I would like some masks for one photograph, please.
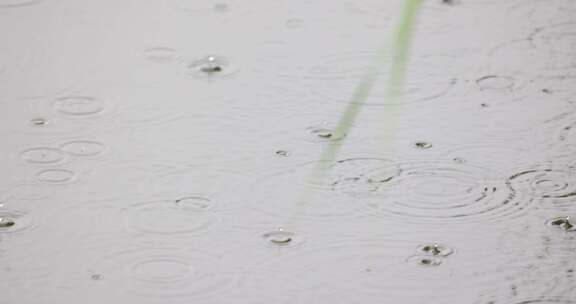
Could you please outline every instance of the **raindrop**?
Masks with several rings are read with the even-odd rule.
[[[75,176],[76,176],[74,172],[70,170],[62,169],[48,169],[38,173],[37,176],[38,181],[49,183],[66,183],[74,180]]]
[[[278,150],[277,152],[276,150],[276,155],[283,157],[287,157],[290,156],[290,152],[285,150]]]
[[[33,126],[44,126],[48,124],[49,123],[47,119],[43,118],[33,118],[35,119],[31,119],[30,122]]]
[[[466,159],[460,157],[457,157],[453,158],[453,160],[455,163],[462,164],[466,163]]]
[[[93,274],[92,276],[91,274],[91,279],[97,281],[102,279],[104,277],[100,274]]]
[[[159,63],[166,63],[171,61],[175,58],[176,50],[171,48],[165,47],[152,47],[154,48],[149,48],[144,51],[144,55],[146,59],[152,62]]]
[[[24,213],[2,209],[0,212],[0,233],[17,233],[25,230],[31,228],[32,224]]]
[[[432,147],[432,143],[427,142],[423,141],[419,141],[414,143],[414,147],[420,149],[428,149]]]
[[[55,101],[54,106],[56,110],[63,114],[67,115],[76,116],[86,116],[98,114],[104,110],[104,104],[99,100],[91,97],[81,96],[69,96],[60,98]]]
[[[275,245],[282,246],[286,246],[294,242],[295,234],[287,231],[285,231],[282,229],[278,229],[278,230],[270,232],[265,233],[263,236],[264,239],[270,243]]]
[[[15,225],[15,221],[9,218],[5,217],[0,217],[0,229],[7,228],[11,227]]]
[[[430,244],[422,245],[418,247],[418,251],[435,256],[438,256],[445,257],[452,254],[453,250],[452,249],[436,243],[432,243],[434,244]]]
[[[188,65],[188,69],[191,74],[204,77],[209,76],[228,76],[236,72],[235,68],[230,62],[227,58],[213,55],[209,55],[202,59],[195,61]]]
[[[314,142],[332,142],[341,140],[347,136],[343,133],[338,133],[327,125],[329,124],[325,122],[320,125],[309,127],[308,130],[312,136],[311,140]]]
[[[442,264],[443,260],[439,258],[431,256],[414,256],[410,258],[407,260],[420,266],[429,267],[433,267],[438,266]]]
[[[103,143],[95,141],[83,140],[76,140],[72,141],[66,142],[60,146],[61,150],[69,154],[74,156],[85,157],[89,157],[99,155],[104,152],[105,146]]]
[[[558,217],[548,220],[547,223],[550,226],[559,228],[565,231],[576,231],[576,230],[573,224],[568,216],[564,216],[562,217]]]
[[[35,148],[27,149],[21,153],[21,158],[28,163],[37,164],[52,164],[62,162],[65,158],[65,154],[61,150],[53,148],[47,147],[37,147]]]
[[[509,91],[513,90],[514,86],[514,82],[513,78],[494,75],[485,76],[480,78],[476,80],[476,83],[481,90],[500,91],[505,90]]]

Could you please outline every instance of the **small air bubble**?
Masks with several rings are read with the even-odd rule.
[[[485,103],[481,103],[480,107],[481,105],[481,107],[485,108],[489,107],[489,104]]]
[[[93,274],[91,277],[92,280],[97,280],[95,281],[100,280],[102,279],[102,275],[100,274]]]
[[[457,158],[453,158],[453,161],[456,163],[461,164],[466,163],[466,159],[459,157],[455,157]]]

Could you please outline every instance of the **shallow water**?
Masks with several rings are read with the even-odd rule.
[[[422,303],[521,304],[576,303],[576,52],[576,2],[572,0],[424,0],[417,19],[403,88],[397,101],[386,102],[389,66],[384,66],[359,116],[344,135],[335,132],[340,117],[383,42],[391,41],[403,2],[399,0],[292,0],[270,1],[155,0],[145,1],[0,0],[0,134],[2,138],[0,184],[0,304],[105,303]],[[335,161],[321,159],[322,152],[341,144]],[[326,170],[320,179],[309,178],[319,166]]]

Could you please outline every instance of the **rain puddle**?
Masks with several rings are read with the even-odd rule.
[[[83,1],[61,0],[0,0],[0,137],[0,304],[86,303],[335,304],[371,303],[576,304],[576,0],[217,0]]]

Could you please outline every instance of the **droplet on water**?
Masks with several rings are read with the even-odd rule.
[[[562,216],[564,217],[559,217],[548,220],[547,224],[554,227],[557,227],[565,231],[575,231],[574,226],[570,220],[570,217],[566,216]]]
[[[423,141],[419,141],[414,143],[414,147],[418,148],[419,149],[428,149],[432,147],[432,144],[428,142]]]
[[[224,76],[232,74],[235,70],[231,64],[230,64],[229,60],[223,57],[213,55],[209,55],[202,59],[195,61],[188,65],[188,69],[192,74],[202,76],[214,76],[218,75],[220,76]]]
[[[429,244],[423,245],[418,247],[418,251],[420,251],[434,256],[438,256],[445,257],[452,254],[453,250],[452,249],[436,243],[432,243],[434,244]]]
[[[48,124],[48,120],[44,118],[35,118],[30,120],[30,123],[35,126],[44,126]]]
[[[15,224],[14,220],[10,219],[11,218],[0,217],[0,228],[8,228],[14,226]]]
[[[285,150],[278,150],[277,152],[276,150],[276,155],[284,157],[286,157],[290,155],[290,152]]]
[[[288,232],[281,229],[279,229],[276,231],[268,232],[263,235],[264,239],[273,244],[283,246],[290,244],[293,241],[294,237],[294,233]]]
[[[485,76],[477,79],[476,83],[478,87],[482,90],[501,91],[508,90],[512,90],[514,86],[514,82],[513,78],[494,75]]]
[[[410,258],[409,257],[408,261],[415,264],[420,266],[431,267],[437,266],[441,265],[443,261],[441,258],[433,256],[414,256]]]
[[[92,280],[100,280],[102,279],[102,275],[100,274],[93,274],[91,277]]]

